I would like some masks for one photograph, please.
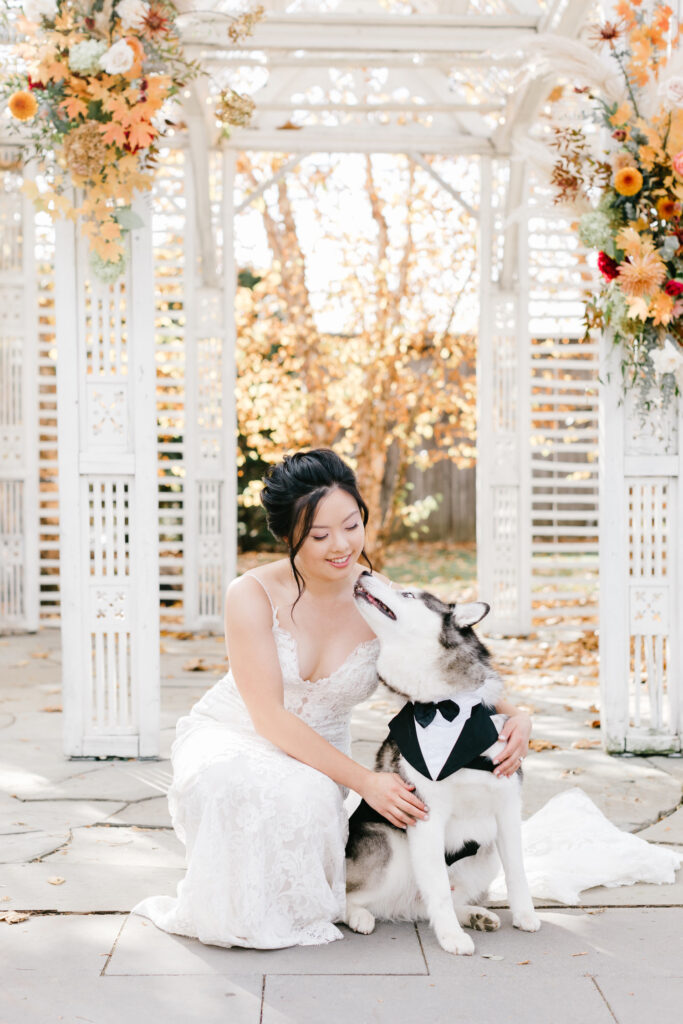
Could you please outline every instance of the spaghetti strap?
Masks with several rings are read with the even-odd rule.
[[[270,594],[267,588],[261,579],[257,576],[250,572],[245,574],[251,578],[255,579],[260,585],[266,594],[272,610],[273,614],[273,621],[274,625],[277,625],[277,611]]]

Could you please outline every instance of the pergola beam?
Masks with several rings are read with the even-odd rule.
[[[208,39],[205,43],[189,42],[185,45],[186,52],[192,57],[222,67],[232,65],[260,67],[272,70],[294,67],[304,69],[317,67],[332,68],[349,66],[354,68],[377,67],[417,68],[436,67],[443,71],[461,68],[485,68],[502,66],[503,61],[490,55],[483,51],[466,55],[451,53],[447,51],[435,51],[425,55],[408,52],[398,54],[379,52],[358,54],[330,52],[323,56],[291,53],[274,56],[270,59],[258,52],[253,54],[226,48],[226,43]],[[504,61],[505,67],[516,67],[523,63],[523,56],[511,54]]]
[[[241,52],[264,51],[352,52],[361,64],[363,52],[412,53],[459,53],[485,50],[537,30],[538,17],[504,15],[490,16],[475,15],[393,16],[389,15],[361,16],[351,14],[321,13],[316,15],[294,14],[270,16],[255,26],[254,34],[239,42]],[[219,12],[197,13],[178,18],[185,42],[206,45],[219,43],[232,20]]]
[[[290,100],[290,102],[258,103],[258,110],[265,112],[289,112],[295,110],[315,112],[366,113],[391,112],[427,114],[434,113],[459,113],[470,112],[476,114],[499,112],[505,109],[505,104],[500,101],[491,101],[480,103],[469,103],[455,100],[451,103],[430,101],[416,102],[409,100],[402,102],[393,101],[378,103],[337,103],[333,101],[314,102]]]
[[[332,152],[395,153],[416,152],[442,154],[491,154],[493,150],[489,138],[441,133],[429,128],[384,126],[379,125],[374,128],[313,126],[309,128],[291,129],[236,129],[226,144],[229,149],[291,153]]]

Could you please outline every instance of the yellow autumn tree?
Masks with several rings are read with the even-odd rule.
[[[273,262],[265,270],[251,269],[237,295],[238,422],[247,447],[265,461],[277,461],[284,453],[310,446],[331,446],[355,467],[361,490],[372,512],[367,545],[378,568],[398,517],[406,513],[405,473],[412,462],[424,467],[447,456],[459,466],[473,465],[475,454],[475,377],[476,343],[472,332],[457,331],[463,299],[471,299],[475,289],[476,246],[473,223],[430,177],[405,158],[393,158],[398,170],[390,174],[365,157],[361,192],[354,195],[354,206],[367,213],[365,226],[359,212],[356,225],[342,217],[334,228],[319,197],[335,202],[334,172],[314,166],[298,173],[294,183],[281,176],[274,201],[258,204]],[[324,297],[312,296],[309,283],[315,253],[305,252],[297,219],[307,200],[321,221],[320,236],[333,245],[343,272]],[[247,193],[277,171],[284,158],[262,158],[259,165],[243,155],[238,168]],[[344,327],[333,332],[320,327],[333,313]],[[244,502],[255,501],[255,494],[246,492]]]

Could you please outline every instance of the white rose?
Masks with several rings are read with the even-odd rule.
[[[116,13],[120,20],[124,29],[140,29],[149,10],[149,5],[143,0],[121,0],[116,7]]]
[[[659,94],[669,103],[675,106],[679,106],[683,105],[683,76],[672,76],[661,83],[658,90]]]
[[[135,59],[135,55],[133,50],[123,38],[109,48],[100,58],[100,67],[108,74],[123,74],[128,71],[133,65]]]
[[[656,372],[659,375],[672,372],[676,373],[680,367],[683,367],[683,357],[677,348],[671,342],[667,337],[663,348],[655,350],[650,353],[650,357]]]
[[[57,4],[56,0],[24,0],[23,10],[25,15],[28,20],[38,25],[43,17],[51,21],[57,16]]]

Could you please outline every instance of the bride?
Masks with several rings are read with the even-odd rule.
[[[350,788],[398,827],[408,828],[427,815],[427,808],[399,775],[370,771],[350,758],[350,715],[354,706],[369,697],[377,685],[376,661],[380,644],[354,606],[352,591],[364,558],[364,530],[369,514],[350,468],[330,449],[294,453],[269,470],[261,497],[271,534],[288,544],[289,556],[245,573],[230,584],[225,601],[225,635],[231,669],[178,721],[171,753],[173,777],[168,799],[174,830],[186,847],[186,872],[176,895],[144,898],[131,912],[150,918],[159,928],[216,945],[270,948],[324,943],[343,937],[333,922],[342,919],[345,902],[344,855],[348,824],[343,799]],[[495,773],[512,775],[527,750],[531,719],[504,699],[496,709],[509,716],[501,736],[508,741]]]

